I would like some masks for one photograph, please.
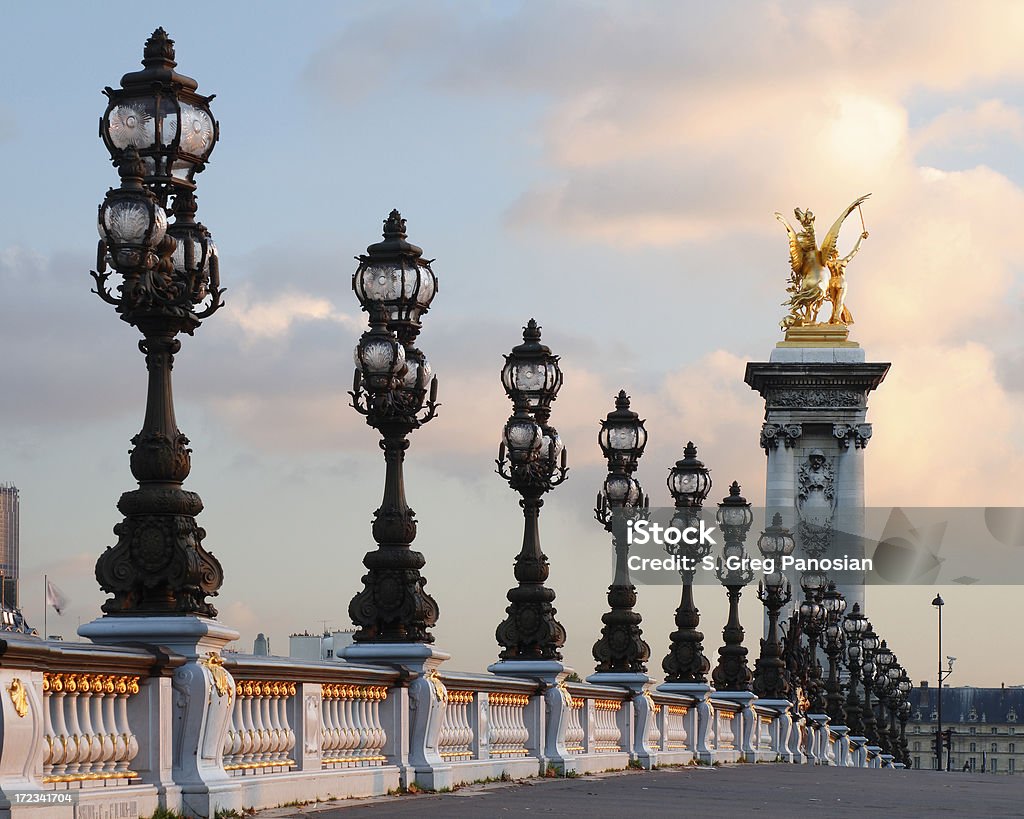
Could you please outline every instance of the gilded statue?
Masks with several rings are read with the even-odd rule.
[[[818,314],[824,302],[830,301],[832,309],[828,324],[847,326],[853,324],[853,317],[845,302],[847,286],[845,273],[846,267],[858,252],[862,241],[868,237],[861,214],[862,231],[850,253],[843,257],[838,255],[837,242],[840,230],[846,218],[871,195],[867,194],[858,198],[843,211],[833,224],[819,247],[814,232],[814,213],[796,208],[794,212],[801,229],[798,233],[779,212],[773,214],[786,228],[789,239],[791,268],[790,283],[786,291],[791,295],[785,304],[791,312],[779,322],[782,330],[818,324]]]

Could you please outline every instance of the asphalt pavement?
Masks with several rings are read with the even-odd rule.
[[[791,819],[807,816],[907,819],[926,817],[1024,817],[1024,775],[992,775],[905,770],[871,770],[771,764],[712,767],[691,766],[646,772],[630,771],[562,779],[536,779],[519,782],[467,786],[450,793],[406,795],[347,800],[262,811],[257,814],[258,819],[362,819],[389,819],[393,817],[438,817],[442,819],[482,819],[525,816],[644,819],[662,817],[785,817]]]

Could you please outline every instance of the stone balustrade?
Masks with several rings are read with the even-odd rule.
[[[235,699],[229,727],[223,748],[224,770],[241,774],[253,771],[286,770],[296,766],[290,754],[295,745],[295,734],[290,721],[290,714],[294,709],[292,703],[297,687],[295,683],[243,680],[235,684]]]
[[[320,731],[321,765],[327,767],[379,766],[387,761],[384,751],[388,737],[381,718],[381,706],[388,698],[388,687],[383,685],[364,685],[322,684],[321,689],[321,716]]]
[[[479,674],[429,672],[422,677],[429,683],[427,706],[436,719],[416,719],[413,676],[396,667],[228,654],[185,658],[163,649],[119,648],[81,643],[53,643],[14,637],[0,643],[0,697],[0,809],[9,790],[75,788],[83,801],[148,815],[160,804],[175,810],[196,810],[181,800],[178,754],[195,754],[180,729],[192,706],[177,678],[195,662],[208,672],[206,697],[225,702],[222,724],[204,724],[199,753],[208,753],[222,778],[208,786],[207,803],[214,808],[268,807],[292,801],[378,794],[424,780],[436,787],[490,778],[535,776],[547,770],[583,772],[623,768],[635,760],[646,767],[694,762],[779,761],[859,767],[893,766],[878,748],[815,715],[793,717],[789,704],[712,691],[705,698],[650,688],[563,682],[551,687],[535,679]]]
[[[43,784],[104,780],[133,780],[140,776],[129,768],[139,751],[138,741],[128,720],[127,709],[128,698],[139,693],[139,677],[118,674],[44,672],[42,686],[44,698],[44,729]]]

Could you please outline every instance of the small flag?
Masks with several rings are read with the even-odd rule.
[[[48,605],[52,606],[58,615],[62,615],[68,604],[67,598],[52,582],[47,579],[46,584],[46,601]]]

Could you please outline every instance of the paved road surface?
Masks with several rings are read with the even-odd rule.
[[[789,819],[817,815],[825,817],[899,817],[1024,817],[1024,775],[990,775],[920,771],[841,769],[789,765],[761,764],[718,767],[689,767],[646,772],[635,771],[557,780],[533,780],[523,783],[470,786],[449,794],[429,794],[347,801],[259,812],[258,819],[301,817],[308,819],[385,819],[392,817],[438,817],[442,819],[488,819],[492,817],[563,817],[648,819],[658,817],[785,817]]]

